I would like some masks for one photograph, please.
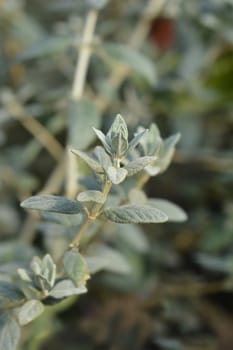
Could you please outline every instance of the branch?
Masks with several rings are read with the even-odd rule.
[[[77,101],[81,99],[83,95],[85,82],[91,54],[91,43],[92,43],[97,20],[98,14],[97,10],[90,10],[87,16],[83,34],[83,45],[81,45],[78,59],[75,72],[73,85],[71,95],[72,100],[76,100]],[[76,157],[70,152],[72,145],[67,144],[67,171],[66,194],[68,198],[73,198],[77,192],[78,187],[76,178],[78,173]]]

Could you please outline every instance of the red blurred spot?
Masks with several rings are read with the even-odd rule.
[[[153,23],[152,24],[150,34],[150,38],[155,45],[160,49],[162,50],[166,50],[170,48],[173,44],[175,39],[175,23],[172,19],[163,17],[158,17],[160,18],[155,19]]]

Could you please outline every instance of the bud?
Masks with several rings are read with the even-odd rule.
[[[121,159],[126,153],[128,149],[128,131],[127,126],[123,118],[120,114],[118,114],[115,119],[112,125],[107,134],[108,139],[110,140],[111,144],[112,155],[116,158]]]

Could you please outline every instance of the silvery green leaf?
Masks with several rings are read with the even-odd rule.
[[[141,157],[126,164],[125,168],[128,172],[128,176],[132,176],[144,169],[146,166],[157,160],[157,157],[156,157],[144,156],[146,157]]]
[[[149,155],[157,155],[161,147],[162,142],[162,138],[160,137],[160,133],[158,128],[156,124],[153,123],[150,127],[149,130],[148,134],[146,136],[147,140],[147,144],[146,149],[147,147],[146,154]]]
[[[52,37],[47,37],[40,40],[39,40],[22,51],[18,57],[19,61],[31,59],[56,54],[60,52],[62,52],[72,45],[73,45],[74,41],[72,37],[70,36],[64,37],[60,36],[50,36]]]
[[[102,172],[102,168],[100,164],[90,156],[84,152],[79,150],[72,150],[72,154],[73,153],[79,157],[93,170],[97,173],[101,173]]]
[[[93,190],[86,190],[88,191],[81,192],[78,194],[77,199],[81,202],[89,202],[104,203],[105,199],[105,197],[102,192]]]
[[[38,300],[29,300],[19,309],[18,316],[18,320],[20,325],[25,325],[29,323],[39,316],[42,312],[43,312],[44,308],[43,304]]]
[[[147,133],[146,133],[141,137],[140,142],[140,147],[142,148],[143,152],[142,152],[144,155],[153,156],[157,155],[160,149],[162,141],[162,139],[161,139],[158,127],[153,123],[150,127]],[[145,128],[139,127],[138,130],[138,132],[143,132],[141,131]]]
[[[154,85],[157,79],[156,68],[155,63],[146,56],[140,52],[126,45],[114,43],[104,43],[103,48],[109,56],[114,60],[124,63],[146,79],[150,84]]]
[[[146,253],[149,249],[149,243],[147,239],[147,237],[139,226],[139,225],[132,224],[128,224],[122,225],[118,224],[115,232],[117,239],[119,239],[126,244],[131,248],[137,252],[142,253]]]
[[[169,201],[164,199],[160,199],[156,198],[157,199],[149,199],[148,201],[148,205],[153,206],[159,209],[165,213],[168,217],[168,221],[178,222],[182,222],[187,220],[187,215],[183,209],[177,205]]]
[[[107,173],[108,177],[113,184],[119,184],[124,181],[128,173],[128,171],[124,168],[116,168],[112,166],[107,169]]]
[[[200,265],[209,270],[222,273],[232,273],[233,267],[232,269],[233,263],[232,258],[231,261],[228,260],[225,258],[214,255],[212,255],[199,253],[197,254],[196,255],[196,260]]]
[[[175,146],[179,140],[181,135],[178,133],[176,134],[171,136],[164,140],[163,145],[161,151],[159,165],[160,170],[159,172],[161,173],[165,171],[170,164],[175,151]]]
[[[151,207],[147,205],[123,205],[125,206],[120,206],[118,207],[105,209],[103,213],[110,220],[114,222],[121,223],[162,223],[167,221],[168,219],[167,215],[159,210],[159,209]]]
[[[50,255],[48,254],[42,259],[41,270],[41,274],[46,280],[51,288],[52,288],[55,282],[56,274],[56,266],[53,261]]]
[[[118,251],[114,249],[103,244],[99,244],[99,245],[94,246],[93,252],[94,256],[88,258],[90,267],[94,273],[101,270],[101,269],[104,270],[116,273],[126,274],[130,273],[131,269],[129,264],[126,258]],[[96,263],[97,267],[93,265],[95,265]]]
[[[108,141],[108,139],[100,130],[93,128],[94,131],[96,135],[101,142],[107,152],[111,154],[111,146]]]
[[[118,158],[122,158],[126,153],[128,149],[128,129],[126,124],[123,118],[120,114],[118,114],[115,119],[109,130],[107,134],[107,136],[111,141],[111,152],[114,157]]]
[[[31,269],[32,270],[34,274],[39,275],[41,274],[42,267],[41,269],[42,262],[41,260],[38,256],[34,256],[32,260],[30,265]]]
[[[28,272],[29,271],[24,270],[26,269],[18,268],[17,271],[20,277],[23,281],[30,282],[32,281],[30,276]]]
[[[111,160],[109,156],[106,152],[103,147],[99,146],[97,146],[94,151],[95,154],[98,159],[98,160],[102,167],[105,171],[105,173],[108,168],[108,167],[112,166],[112,164]]]
[[[8,301],[18,301],[24,298],[24,296],[18,287],[18,286],[10,282],[4,281],[0,281],[0,307],[1,309],[1,305],[6,303]]]
[[[145,129],[141,131],[135,135],[133,139],[129,142],[128,151],[129,151],[136,147],[140,142],[140,141],[144,135],[148,132],[148,129]]]
[[[86,149],[95,139],[95,134],[89,131],[93,127],[98,128],[101,124],[101,115],[94,102],[91,100],[85,98],[85,99],[75,101],[71,101],[69,107],[68,111],[69,123],[70,128],[69,129],[69,141],[71,146],[80,149]]]
[[[149,165],[145,167],[145,171],[151,176],[155,176],[160,173],[161,167],[160,169],[159,162],[158,160],[158,165]]]
[[[72,281],[76,287],[82,286],[85,285],[86,281],[89,277],[88,269],[87,264],[84,258],[77,250],[78,249],[73,249],[65,253],[63,260],[63,264],[64,270],[66,274]]]
[[[19,279],[18,284],[20,288],[23,292],[27,299],[39,299],[41,296],[41,291],[38,290],[36,286],[34,286],[34,281],[30,281],[20,280]]]
[[[114,120],[107,134],[110,140],[111,139],[117,135],[121,133],[124,138],[127,139],[128,139],[128,130],[127,125],[123,117],[119,114],[118,113]]]
[[[142,205],[147,203],[147,197],[145,193],[141,190],[135,188],[129,191],[129,200],[130,204],[137,204]]]
[[[16,350],[19,341],[20,335],[20,329],[17,323],[13,317],[11,317],[11,315],[7,313],[4,313],[0,315],[0,349],[5,350]]]
[[[180,140],[181,135],[182,134],[179,133],[175,134],[165,139],[164,142],[163,153],[166,154],[172,151],[176,145],[179,140]]]
[[[85,286],[81,286],[77,288],[71,280],[63,280],[59,282],[55,285],[55,286],[49,293],[49,295],[57,299],[61,299],[65,297],[73,295],[77,295],[82,294],[87,292],[87,290]]]
[[[107,263],[105,259],[103,257],[99,256],[86,256],[85,258],[87,263],[89,272],[90,274],[94,274],[105,269],[107,265]]]
[[[64,197],[57,196],[51,195],[39,195],[28,198],[21,203],[21,207],[28,209],[31,209],[44,211],[61,213],[70,214],[76,214],[82,211],[83,209],[82,205],[79,202],[68,199]]]

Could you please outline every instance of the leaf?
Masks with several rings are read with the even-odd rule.
[[[20,335],[20,329],[16,321],[8,314],[4,313],[5,314],[0,315],[0,349],[5,350],[16,350],[19,341]]]
[[[18,301],[24,298],[24,296],[18,287],[14,284],[7,281],[0,281],[0,306],[7,301]]]
[[[51,257],[48,253],[42,260],[41,269],[42,267],[41,274],[46,280],[51,288],[52,288],[55,282],[56,274],[56,266]]]
[[[137,159],[126,164],[125,168],[128,172],[128,176],[132,176],[144,169],[145,167],[156,160],[157,160],[157,157],[152,157],[146,156]]]
[[[156,83],[157,77],[155,66],[154,62],[150,61],[149,58],[144,55],[140,52],[126,45],[114,43],[104,43],[103,48],[110,57],[117,61],[119,61],[127,65],[145,78],[149,83],[153,85]]]
[[[98,272],[96,271],[104,270],[116,273],[127,274],[131,272],[131,269],[129,264],[125,257],[118,251],[105,245],[101,244],[102,245],[96,245],[93,250],[94,256],[87,257],[87,261],[92,272],[93,273]]]
[[[145,137],[141,139],[141,143],[143,148],[146,155],[157,155],[158,151],[159,152],[162,142],[162,138],[161,138],[159,130],[156,124],[153,123],[150,127],[148,132],[145,136]]]
[[[120,206],[118,207],[105,209],[103,213],[110,220],[114,222],[121,223],[162,223],[167,221],[168,219],[167,215],[158,209],[145,205],[123,205],[125,206]]]
[[[104,135],[102,131],[97,129],[93,127],[93,129],[96,135],[101,142],[105,149],[110,155],[111,153],[111,146],[108,142],[108,138]]]
[[[43,311],[44,310],[44,306],[43,305],[40,301],[36,300],[29,300],[21,307],[18,313],[18,318],[20,326],[21,325],[25,325],[29,323],[39,316]]]
[[[120,134],[122,134],[122,137],[127,140],[128,138],[128,130],[127,125],[123,117],[119,114],[118,113],[114,120],[107,134],[107,135],[111,141],[112,139]]]
[[[176,134],[171,136],[164,140],[160,148],[159,153],[159,157],[157,161],[156,160],[156,165],[150,165],[145,168],[146,171],[152,176],[154,176],[165,171],[168,167],[170,164],[175,151],[175,146],[177,142],[178,142],[180,138],[180,134],[178,133]]]
[[[101,115],[95,104],[92,101],[85,98],[85,99],[70,102],[68,110],[69,124],[70,125],[69,130],[69,141],[72,146],[76,148],[86,149],[95,139],[95,134],[89,131],[93,127],[98,128],[101,124]]]
[[[154,206],[164,212],[168,217],[168,221],[178,222],[182,222],[187,220],[187,215],[183,209],[177,205],[167,200],[163,199],[159,199],[155,198],[157,199],[150,199],[149,198],[148,203],[150,206]]]
[[[103,171],[102,168],[99,163],[87,154],[86,153],[79,150],[72,150],[72,154],[73,153],[79,157],[93,170],[97,173],[101,173]]]
[[[94,274],[100,271],[105,269],[107,265],[107,263],[105,259],[103,257],[99,256],[88,256],[86,257],[85,258],[87,263],[88,269],[90,274]]]
[[[129,143],[128,151],[134,149],[140,142],[142,138],[148,131],[148,129],[144,129],[144,130],[136,134],[134,137]]]
[[[118,239],[122,240],[123,243],[127,245],[134,250],[139,253],[144,253],[148,251],[149,249],[149,243],[146,236],[143,231],[142,231],[138,225],[130,224],[120,225],[120,223],[117,227],[116,231],[116,235]]]
[[[164,172],[170,164],[175,151],[175,146],[179,140],[181,136],[178,132],[177,134],[171,136],[164,140],[162,149],[161,150],[161,157],[159,165],[160,171],[160,173]]]
[[[112,166],[107,169],[107,174],[110,180],[113,184],[119,184],[124,181],[128,173],[128,171],[124,168],[116,168]]]
[[[211,255],[199,253],[197,253],[195,257],[197,262],[206,269],[211,270],[215,272],[222,273],[228,273],[232,274],[233,268],[233,263],[232,258],[229,259],[222,257]]]
[[[68,214],[76,214],[82,211],[83,207],[82,206],[79,202],[67,199],[68,198],[58,196],[50,195],[39,195],[28,198],[21,203],[21,207],[28,209],[40,210],[44,211],[61,213]]]
[[[109,167],[113,165],[112,164],[111,160],[109,156],[105,151],[103,147],[99,146],[97,146],[94,151],[97,158],[98,158],[99,162],[100,163],[102,167],[105,171],[106,172]]]
[[[87,190],[89,191],[85,191],[78,194],[77,199],[81,202],[89,202],[104,203],[105,199],[105,197],[102,192],[93,190]]]
[[[60,52],[64,52],[65,49],[73,44],[74,41],[72,37],[66,37],[50,36],[52,37],[47,37],[40,40],[36,42],[32,45],[26,48],[18,57],[19,60],[25,60],[32,59],[36,58],[53,54],[56,54]]]
[[[114,120],[108,132],[106,137],[108,137],[111,143],[111,154],[115,157],[120,159],[121,158],[125,155],[128,149],[128,129],[124,119],[119,113]]]
[[[55,287],[50,291],[49,295],[55,298],[60,299],[69,296],[73,295],[77,295],[82,294],[87,292],[87,290],[85,286],[75,287],[74,283],[70,280],[63,280],[59,282],[55,285]]]
[[[67,275],[73,282],[76,287],[80,286],[85,285],[86,281],[89,277],[88,268],[85,260],[81,254],[75,249],[73,249],[67,252],[66,252],[64,256],[63,261],[64,270]]]

